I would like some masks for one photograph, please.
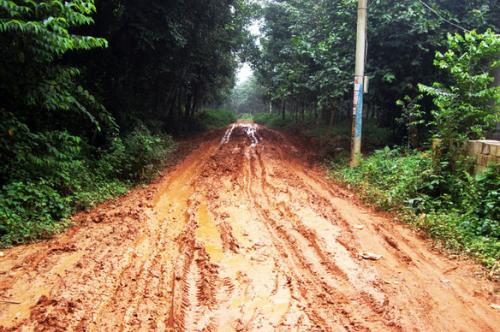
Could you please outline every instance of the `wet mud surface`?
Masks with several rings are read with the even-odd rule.
[[[500,329],[500,313],[489,305],[498,302],[498,284],[485,279],[481,268],[467,260],[452,259],[431,249],[431,245],[409,229],[354,202],[353,194],[326,181],[322,170],[310,166],[304,149],[296,146],[284,134],[248,123],[239,123],[208,139],[150,186],[135,190],[126,196],[75,217],[77,225],[64,234],[45,242],[4,250],[0,264],[0,331],[348,331],[494,331]]]

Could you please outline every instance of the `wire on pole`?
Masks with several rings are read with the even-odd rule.
[[[422,5],[431,11],[436,15],[442,20],[447,23],[453,26],[466,32],[470,32],[471,31],[461,26],[450,21],[444,17],[436,10],[422,0],[418,0]]]

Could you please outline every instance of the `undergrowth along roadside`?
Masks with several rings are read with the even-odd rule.
[[[196,119],[198,123],[201,130],[210,130],[222,128],[232,123],[236,122],[237,118],[235,113],[229,109],[225,109],[221,108],[217,109],[206,108],[200,113]]]
[[[151,132],[144,127],[138,127],[123,138],[115,137],[106,149],[95,149],[77,137],[64,132],[34,133],[20,123],[2,123],[15,129],[16,134],[12,136],[9,147],[0,147],[1,152],[5,155],[13,151],[10,162],[1,166],[0,173],[9,179],[0,189],[0,246],[4,247],[49,237],[70,225],[69,217],[75,212],[86,209],[111,198],[124,194],[135,185],[151,180],[164,165],[176,148],[176,144],[170,136]]]
[[[112,198],[125,194],[136,185],[148,182],[156,176],[176,150],[177,145],[171,136],[159,130],[152,131],[145,126],[140,124],[131,132],[124,137],[116,136],[104,147],[98,149],[79,137],[63,131],[43,132],[33,132],[25,125],[7,113],[2,115],[0,131],[12,133],[7,142],[0,143],[0,153],[10,159],[0,167],[0,177],[2,185],[0,189],[0,248],[51,237],[67,228],[70,224],[70,216],[76,212],[88,209]],[[199,130],[209,130],[223,127],[237,120],[233,111],[221,109],[207,109],[200,113],[197,119]]]
[[[249,121],[253,121],[254,119],[254,115],[250,113],[241,113],[243,114],[239,114],[238,119],[240,120]]]
[[[275,129],[286,131],[310,141],[318,148],[318,155],[322,158],[331,158],[343,151],[349,149],[350,143],[351,127],[350,123],[345,120],[329,125],[322,122],[310,114],[305,114],[304,119],[299,121],[290,116],[283,119],[281,115],[274,113],[258,113],[253,116],[253,120],[257,123]],[[366,135],[363,136],[363,146],[368,151],[380,148],[392,141],[392,134],[390,129],[380,127],[371,121],[367,121],[364,125]]]
[[[453,176],[435,172],[431,152],[409,151],[385,148],[377,151],[370,156],[363,158],[359,167],[351,169],[347,164],[347,158],[331,161],[330,170],[331,177],[353,189],[366,201],[384,210],[395,212],[406,222],[422,230],[445,248],[457,252],[465,251],[488,267],[493,267],[500,259],[500,166],[491,166],[483,173],[474,176],[467,173]]]

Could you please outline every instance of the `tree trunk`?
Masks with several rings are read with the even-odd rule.
[[[285,102],[286,101],[282,100],[282,120],[285,120]]]
[[[330,113],[329,126],[330,128],[333,127],[335,116],[335,109],[333,105],[333,103],[330,108]]]

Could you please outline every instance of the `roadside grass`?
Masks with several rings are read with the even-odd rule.
[[[238,119],[240,120],[253,121],[254,119],[254,118],[253,114],[249,113],[241,113],[243,114],[239,114]]]
[[[200,124],[202,130],[211,130],[215,129],[222,128],[232,123],[234,123],[237,119],[236,115],[233,111],[226,109],[210,109],[208,108],[201,111],[197,117],[197,120]]]
[[[69,226],[71,214],[90,208],[109,199],[125,194],[136,185],[149,182],[160,171],[176,149],[176,144],[171,136],[164,134],[159,131],[153,132],[141,125],[124,137],[116,137],[104,148],[98,149],[88,144],[83,140],[66,132],[31,133],[27,128],[15,123],[7,123],[17,130],[13,146],[8,148],[16,152],[12,157],[11,168],[0,167],[0,174],[8,174],[8,180],[0,187],[0,248],[51,237]],[[197,116],[198,129],[210,130],[223,127],[236,121],[236,115],[232,111],[221,109],[206,109]]]
[[[490,268],[497,265],[500,258],[500,166],[491,167],[482,174],[474,176],[465,173],[453,176],[437,174],[434,170],[431,152],[408,151],[385,148],[363,158],[359,167],[352,169],[347,164],[349,156],[345,155],[330,162],[330,176],[353,189],[367,202],[383,210],[395,212],[399,218],[423,231],[443,247],[457,253],[466,253],[478,259],[481,263]]]
[[[327,124],[317,121],[312,114],[307,113],[304,118],[297,121],[289,116],[284,119],[279,114],[265,113],[258,113],[253,116],[255,122],[266,126],[270,128],[286,131],[292,134],[297,135],[313,143],[318,150],[318,154],[321,158],[326,159],[334,158],[349,148],[350,144],[351,130],[351,124],[347,121],[338,122],[331,126]],[[367,121],[364,125],[363,147],[368,151],[383,147],[392,140],[392,134],[389,129],[376,126],[373,122]]]
[[[11,180],[0,188],[0,247],[6,247],[50,237],[70,225],[70,216],[76,212],[90,208],[111,198],[123,195],[136,185],[148,182],[160,171],[177,147],[171,136],[153,133],[144,127],[139,127],[124,138],[116,137],[106,150],[97,150],[68,134],[51,136],[49,152],[42,150],[37,154],[35,149],[17,154],[18,171],[11,172]],[[31,143],[36,144],[36,136],[31,133]],[[48,139],[46,134],[42,139]]]

